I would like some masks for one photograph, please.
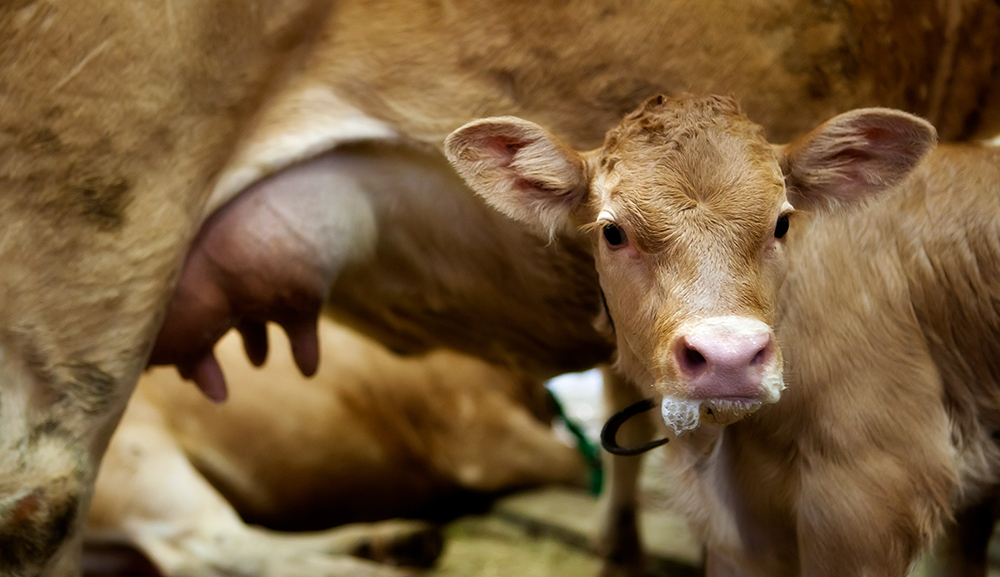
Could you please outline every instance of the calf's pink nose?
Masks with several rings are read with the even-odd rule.
[[[713,319],[696,325],[679,337],[674,348],[675,360],[682,380],[687,386],[693,399],[701,399],[727,397],[757,397],[761,392],[764,377],[774,364],[774,345],[770,329],[763,323],[754,320],[730,317],[729,322]]]

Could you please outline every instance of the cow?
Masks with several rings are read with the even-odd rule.
[[[421,357],[400,357],[351,330],[323,318],[319,326],[324,364],[311,381],[299,375],[280,331],[271,326],[269,337],[277,344],[267,365],[258,371],[247,361],[235,331],[220,340],[216,352],[235,390],[224,406],[210,405],[171,368],[161,367],[144,375],[111,442],[98,477],[88,524],[88,541],[126,543],[140,548],[166,576],[253,575],[265,576],[343,574],[353,565],[329,554],[354,554],[381,561],[427,565],[440,553],[440,533],[432,526],[411,522],[388,522],[371,527],[326,528],[347,523],[371,522],[398,517],[443,519],[474,506],[489,494],[545,483],[583,484],[586,470],[577,451],[557,440],[543,419],[552,418],[541,381],[443,349]],[[304,536],[254,527],[249,523],[283,531],[314,531]],[[367,569],[354,566],[357,575]]]
[[[399,0],[286,0],[261,4],[223,0],[142,4],[16,0],[0,6],[0,256],[4,271],[0,303],[0,572],[47,576],[76,573],[83,525],[100,459],[147,359],[175,362],[217,399],[225,395],[210,346],[232,324],[243,330],[253,361],[263,358],[262,320],[280,321],[292,334],[296,356],[307,373],[315,367],[314,312],[322,306],[402,352],[447,345],[542,375],[608,360],[612,346],[589,322],[603,305],[586,242],[574,235],[553,239],[525,232],[484,208],[441,159],[443,137],[469,120],[487,115],[518,114],[543,123],[576,147],[597,146],[606,130],[650,93],[690,90],[735,93],[776,138],[789,138],[833,113],[860,106],[891,105],[931,118],[947,139],[995,132],[1000,119],[997,26],[1000,10],[991,0],[952,3],[777,0],[734,8],[700,1],[608,4],[599,1],[517,4],[478,2],[415,5]],[[332,165],[337,188],[323,200],[341,204],[340,221],[318,229],[280,210],[258,220],[257,234],[275,225],[270,262],[233,262],[239,248],[224,217],[249,209],[253,191],[281,184],[291,166],[312,174]],[[366,203],[372,187],[390,188],[403,198],[434,194],[441,202]],[[223,237],[220,247],[192,241]],[[395,182],[378,181],[378,174],[396,174]]]
[[[617,369],[634,387],[616,395],[652,394],[658,399],[675,469],[676,504],[708,547],[708,575],[907,575],[925,547],[939,535],[946,574],[984,575],[1000,479],[1000,381],[1000,149],[981,144],[945,145],[933,151],[938,135],[927,121],[893,109],[860,109],[839,115],[788,145],[775,147],[730,97],[653,97],[609,132],[602,148],[577,153],[536,124],[510,116],[473,121],[448,137],[446,151],[460,174],[497,209],[543,232],[569,227],[589,233],[606,303],[606,323],[618,342]],[[611,491],[619,498],[618,513],[618,552],[636,552],[632,486]],[[649,424],[630,438],[648,441]],[[612,481],[634,484],[634,477],[617,476]]]

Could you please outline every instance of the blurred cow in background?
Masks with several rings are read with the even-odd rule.
[[[288,0],[266,3],[213,0],[195,3],[65,3],[43,0],[15,0],[0,7],[0,328],[0,572],[69,575],[77,570],[83,525],[98,465],[146,360],[177,364],[216,399],[226,394],[211,347],[232,325],[242,330],[251,361],[260,362],[267,348],[263,321],[279,321],[289,332],[297,364],[308,374],[316,368],[315,315],[325,303],[341,318],[405,352],[446,345],[543,376],[608,360],[611,346],[590,324],[602,307],[586,238],[570,233],[552,239],[521,230],[473,197],[440,157],[443,136],[474,117],[513,113],[541,123],[575,147],[597,147],[606,131],[651,92],[734,92],[776,140],[785,140],[841,110],[874,104],[899,107],[931,118],[946,139],[993,132],[1000,122],[999,8],[992,0],[832,2],[785,0],[734,6],[730,1],[529,3]]]
[[[557,440],[544,420],[550,416],[541,382],[463,355],[440,350],[421,357],[402,358],[352,331],[324,319],[319,326],[324,364],[311,381],[298,374],[281,333],[274,328],[269,336],[281,344],[265,368],[256,369],[247,362],[235,332],[220,341],[216,349],[234,389],[230,400],[222,407],[208,403],[172,369],[160,368],[143,377],[110,444],[98,480],[88,528],[91,539],[123,541],[140,547],[167,576],[254,575],[324,575],[352,569],[359,575],[377,571],[333,557],[331,553],[356,554],[383,561],[428,564],[440,550],[440,536],[428,525],[398,522],[308,534],[281,533],[247,525],[252,523],[283,530],[314,531],[342,524],[402,517],[446,518],[468,507],[469,497],[545,483],[583,484],[586,469],[576,451]]]

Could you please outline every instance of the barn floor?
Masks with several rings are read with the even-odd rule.
[[[561,577],[597,575],[600,564],[598,559],[589,549],[597,529],[598,507],[593,497],[579,491],[560,488],[548,488],[510,496],[497,502],[489,515],[460,518],[446,529],[446,548],[437,568],[427,573],[429,577],[483,576],[488,577]],[[647,544],[652,554],[654,575],[666,577],[686,577],[699,575],[700,547],[690,536],[680,520],[672,514],[654,510],[644,516]]]
[[[426,573],[427,577],[566,577],[597,576],[600,562],[588,549],[589,540],[596,529],[597,504],[589,496],[570,490],[550,488],[512,496],[498,502],[489,515],[461,518],[446,529],[447,546],[437,568]],[[680,517],[647,502],[643,523],[647,548],[651,554],[651,575],[657,577],[693,577],[700,574],[701,547],[691,536]],[[1000,577],[1000,538],[995,537],[990,548],[991,567],[987,576]],[[932,577],[932,559],[926,559],[912,572],[912,577]]]
[[[532,577],[597,575],[599,564],[596,557],[553,536],[535,535],[520,524],[492,515],[463,518],[450,525],[446,531],[446,548],[437,568],[427,572],[428,577],[466,577],[472,575],[487,577]]]
[[[436,567],[418,574],[424,577],[597,577],[600,561],[588,548],[596,529],[598,505],[595,499],[576,489],[544,488],[514,495],[499,500],[488,514],[463,517],[447,525],[445,550]],[[654,577],[693,577],[700,574],[701,547],[692,538],[679,518],[653,503],[647,503],[643,519],[647,547],[651,554],[651,570]],[[1000,577],[1000,540],[994,539],[991,549],[992,567],[988,577]],[[149,577],[152,573],[128,571],[85,575],[85,577]],[[913,577],[929,577],[932,573],[926,563],[914,572]]]

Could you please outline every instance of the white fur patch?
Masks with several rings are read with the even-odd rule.
[[[396,141],[401,137],[389,124],[370,117],[342,100],[327,87],[319,85],[304,85],[287,91],[269,105],[256,123],[257,129],[247,138],[242,139],[234,155],[223,169],[207,202],[203,213],[206,218],[224,204],[251,185],[300,161],[317,156],[346,143],[366,141]]]
[[[673,397],[664,397],[661,403],[661,414],[665,423],[673,432],[675,436],[679,436],[683,433],[694,430],[703,424],[709,424],[728,425],[734,423],[755,412],[765,404],[766,400],[758,400],[754,401],[721,399],[699,400],[684,400]]]
[[[774,369],[764,376],[762,390],[761,401],[766,404],[771,404],[775,403],[780,399],[781,393],[786,387],[783,377],[782,365],[779,362]]]
[[[598,206],[602,207],[601,214],[613,215],[613,211],[608,208],[611,201],[611,191],[620,183],[621,177],[617,173],[600,171],[594,178],[591,184],[591,190],[597,200]]]

